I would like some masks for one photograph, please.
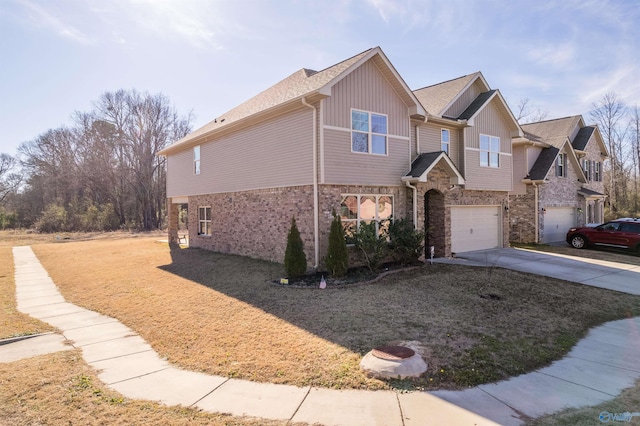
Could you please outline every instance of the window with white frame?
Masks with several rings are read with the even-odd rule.
[[[585,160],[587,159],[583,160],[583,170],[587,181],[591,181],[592,179],[592,172],[591,174],[592,168],[592,162],[589,160]]]
[[[598,182],[602,181],[602,163],[600,162],[595,162],[594,180]]]
[[[198,235],[211,236],[211,207],[207,206],[202,207],[198,207]]]
[[[481,134],[480,137],[480,166],[487,167],[498,168],[499,166],[500,138],[493,136]]]
[[[445,152],[445,153],[449,154],[450,140],[450,131],[447,129],[441,129],[441,151]]]
[[[200,145],[193,147],[194,174],[199,176],[200,172]]]
[[[393,212],[393,195],[342,195],[340,214],[348,242],[353,234],[358,228],[361,222],[369,223],[374,220],[379,227],[381,221],[391,219]]]
[[[352,152],[369,153],[383,155],[387,155],[387,117],[388,116],[354,109],[351,113],[352,147]]]
[[[566,167],[567,165],[567,155],[564,153],[560,153],[556,158],[556,176],[561,177],[566,177],[567,175]]]

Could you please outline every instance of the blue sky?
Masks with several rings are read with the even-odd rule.
[[[31,140],[47,130],[70,124],[73,111],[88,111],[92,104],[105,90],[132,89],[167,95],[181,114],[191,111],[195,114],[194,130],[302,67],[320,70],[369,48],[379,45],[412,90],[481,70],[492,88],[499,88],[511,104],[528,97],[532,106],[549,111],[548,119],[583,113],[587,119],[590,105],[608,91],[615,91],[627,104],[640,104],[640,3],[636,0],[406,0],[90,0],[0,0],[0,151],[14,155],[20,142]]]

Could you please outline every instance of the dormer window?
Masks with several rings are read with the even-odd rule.
[[[353,109],[351,113],[352,147],[352,152],[376,154],[383,155],[387,155],[387,116],[370,112],[362,111]]]

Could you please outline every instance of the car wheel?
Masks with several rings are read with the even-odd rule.
[[[585,248],[587,245],[586,239],[582,236],[580,235],[576,235],[571,238],[570,243],[572,247],[579,249]]]

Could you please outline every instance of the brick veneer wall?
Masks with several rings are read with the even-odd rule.
[[[451,188],[450,178],[447,172],[440,166],[435,166],[428,175],[426,183],[418,183],[418,223],[419,229],[424,229],[425,219],[425,195],[428,191],[433,190],[442,195],[442,199],[434,195],[430,197],[430,204],[435,201],[436,209],[431,207],[430,224],[432,228],[433,245],[435,246],[436,256],[451,256],[451,206],[476,206],[496,205],[505,206],[508,202],[508,193],[501,191],[485,191],[467,190],[457,187]],[[502,246],[509,247],[509,214],[502,211]],[[441,205],[443,208],[436,207]]]
[[[510,195],[509,200],[510,232],[509,237],[512,242],[528,243],[536,241],[536,227],[535,222],[536,218],[535,197],[535,188],[531,185],[527,185],[526,194]]]
[[[291,217],[295,215],[298,228],[304,245],[308,266],[313,268],[315,253],[313,203],[313,185],[282,188],[277,188],[230,193],[202,195],[189,197],[188,217],[190,246],[226,253],[231,253],[283,263],[288,231],[290,230]],[[328,245],[328,239],[333,209],[339,212],[342,194],[389,194],[394,196],[394,217],[406,217],[407,203],[406,189],[402,186],[392,187],[319,185],[319,257],[321,270]],[[197,236],[198,224],[198,207],[210,206],[212,210],[212,236]]]

